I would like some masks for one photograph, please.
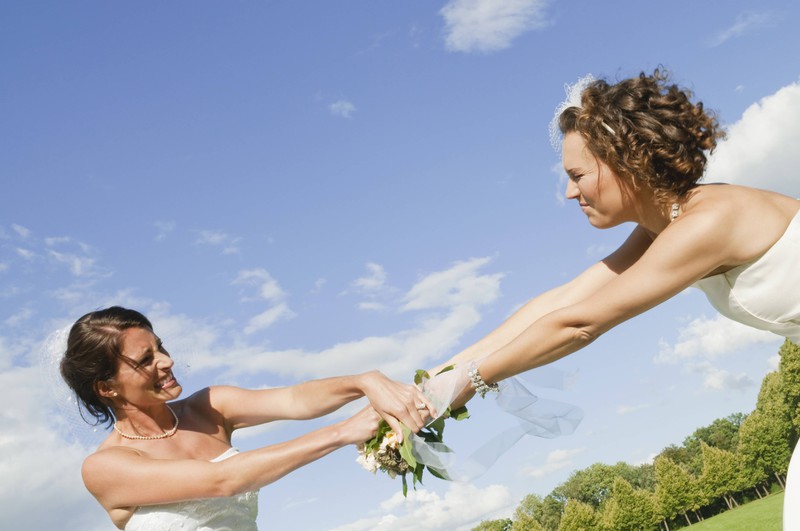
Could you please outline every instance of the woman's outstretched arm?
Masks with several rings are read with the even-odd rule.
[[[652,242],[651,236],[641,227],[637,227],[617,250],[603,260],[593,265],[569,282],[546,292],[532,299],[499,326],[480,340],[462,351],[448,361],[431,372],[435,373],[443,367],[452,364],[463,365],[472,360],[483,358],[507,345],[518,337],[535,322],[547,314],[569,306],[587,298],[621,274],[643,254]]]
[[[495,351],[480,364],[479,371],[485,382],[495,382],[554,361],[582,348],[613,327],[667,300],[700,279],[724,265],[735,265],[737,249],[735,239],[731,237],[736,220],[729,218],[729,214],[709,209],[685,214],[661,233],[632,264],[594,291],[577,301],[541,316],[510,342]]]
[[[389,424],[398,433],[402,433],[401,423],[417,432],[424,424],[424,420],[417,406],[422,403],[427,405],[429,401],[415,386],[392,381],[377,370],[357,375],[334,377],[310,381],[286,387],[260,390],[250,390],[226,386],[211,387],[209,395],[210,406],[222,416],[228,433],[236,429],[260,424],[279,419],[309,419],[325,415],[360,397],[366,396],[372,406]]]
[[[168,503],[193,499],[230,496],[262,487],[279,479],[287,474],[344,446],[361,442],[373,436],[380,418],[371,407],[367,407],[350,419],[325,427],[290,441],[239,454],[219,462],[188,459],[154,459],[142,451],[119,446],[100,451],[88,457],[83,464],[82,473],[85,485],[110,514],[116,509]]]

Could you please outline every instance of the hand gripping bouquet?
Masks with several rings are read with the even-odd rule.
[[[416,434],[404,427],[402,445],[386,423],[382,421],[375,437],[358,446],[360,455],[357,461],[373,473],[381,470],[393,478],[400,475],[403,482],[403,493],[407,496],[408,486],[407,475],[411,473],[414,489],[422,480],[423,472],[427,469],[433,476],[446,480],[469,481],[481,475],[493,465],[499,457],[526,435],[544,438],[552,438],[573,433],[583,418],[581,409],[571,404],[539,397],[534,394],[516,377],[507,379],[496,384],[486,384],[479,375],[477,359],[465,367],[448,366],[431,378],[425,370],[417,370],[414,380],[432,404],[435,411],[443,413]],[[444,423],[449,419],[462,420],[469,417],[466,407],[451,408],[453,401],[470,389],[482,398],[492,396],[501,413],[486,439],[479,442],[478,448],[459,456],[443,443]],[[540,368],[530,374],[538,386],[562,389],[568,379],[560,370]]]
[[[453,389],[449,389],[446,396],[431,396],[429,388],[426,394],[436,403],[436,411],[442,411],[441,415],[430,422],[416,434],[404,426],[402,444],[386,422],[381,420],[375,437],[358,446],[359,455],[357,462],[374,474],[379,470],[394,478],[398,476],[402,478],[403,495],[407,497],[408,487],[407,475],[411,474],[414,490],[417,483],[422,483],[423,472],[427,469],[433,476],[450,481],[442,455],[452,453],[451,449],[442,442],[446,419],[462,420],[469,417],[466,407],[451,409],[450,404],[452,399]],[[430,382],[431,378],[428,372],[420,369],[415,372],[414,383],[425,390],[426,384]],[[451,365],[441,370],[436,376],[451,371],[456,367]],[[451,376],[457,376],[454,372]]]

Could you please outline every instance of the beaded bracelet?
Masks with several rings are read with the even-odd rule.
[[[468,375],[472,386],[475,390],[477,394],[479,394],[481,398],[485,398],[485,395],[489,392],[499,392],[499,386],[497,383],[487,384],[479,374],[476,361],[472,361],[469,366]]]

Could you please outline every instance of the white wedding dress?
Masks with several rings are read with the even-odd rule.
[[[800,211],[793,219],[780,239],[763,255],[751,263],[739,266],[727,272],[700,280],[694,285],[705,293],[711,303],[722,315],[755,328],[771,331],[800,345]],[[794,449],[787,474],[783,514],[783,531],[800,531],[800,443]]]
[[[158,505],[138,507],[124,527],[125,531],[257,531],[256,519],[258,511],[258,490],[234,496],[219,498],[210,498]],[[230,448],[224,453],[211,461],[216,463],[239,453],[237,448]]]

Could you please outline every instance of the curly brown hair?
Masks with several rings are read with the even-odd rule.
[[[681,197],[694,187],[705,171],[708,153],[712,152],[724,134],[714,113],[704,109],[702,102],[692,103],[692,91],[669,83],[669,74],[666,70],[657,68],[652,75],[642,74],[610,85],[606,80],[594,80],[581,94],[581,107],[568,107],[559,116],[559,127],[563,135],[575,131],[583,137],[589,150],[636,189],[645,186],[653,190],[657,201],[669,202]]]

